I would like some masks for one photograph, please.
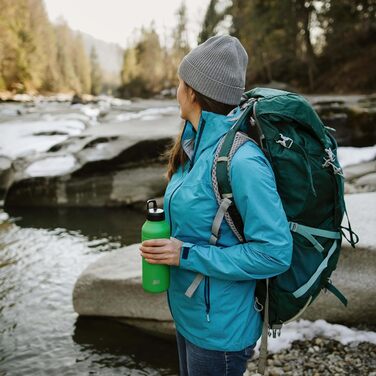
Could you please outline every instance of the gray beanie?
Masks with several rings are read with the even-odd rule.
[[[227,36],[215,36],[210,38],[189,52],[183,59],[179,67],[178,72],[181,79],[198,92],[206,96],[219,102],[237,106],[245,89],[245,79],[248,60],[248,56],[244,48],[236,37]]]

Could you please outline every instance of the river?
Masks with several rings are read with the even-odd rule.
[[[123,209],[59,209],[29,210],[19,209],[11,215],[19,218],[14,225],[1,225],[0,230],[0,375],[144,375],[174,375],[178,374],[177,356],[175,344],[148,335],[110,319],[90,317],[80,317],[73,311],[72,300],[72,292],[75,281],[83,269],[103,253],[139,241],[139,230],[145,218],[139,212]]]

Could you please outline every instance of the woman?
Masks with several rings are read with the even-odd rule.
[[[218,36],[211,38],[191,51],[182,61],[179,67],[179,84],[177,95],[181,117],[186,120],[183,131],[171,150],[167,174],[169,181],[164,198],[164,208],[171,227],[171,238],[144,241],[140,247],[141,254],[149,263],[171,265],[170,287],[168,293],[169,306],[176,325],[180,372],[184,376],[226,375],[239,376],[245,372],[247,360],[252,356],[254,346],[261,333],[261,316],[254,306],[254,295],[256,280],[272,277],[288,269],[291,261],[292,240],[286,216],[276,189],[275,178],[270,164],[259,147],[251,141],[241,146],[233,157],[229,170],[235,203],[243,219],[246,242],[240,244],[225,220],[221,225],[219,238],[215,245],[209,242],[212,223],[218,207],[212,185],[211,172],[215,151],[221,139],[234,123],[240,110],[238,106],[244,89],[248,55],[236,37]],[[187,292],[198,273],[205,276],[191,297]]]

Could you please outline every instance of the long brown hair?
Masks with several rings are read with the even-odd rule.
[[[188,158],[181,145],[181,140],[183,132],[183,128],[170,148],[165,152],[165,157],[168,159],[168,163],[166,175],[167,180],[169,181],[174,173],[176,172],[180,165],[184,165]],[[200,106],[202,110],[219,114],[226,115],[234,108],[237,106],[235,105],[231,105],[219,102],[207,97],[204,95],[198,92],[185,83],[186,89],[191,88],[195,95],[195,100]]]

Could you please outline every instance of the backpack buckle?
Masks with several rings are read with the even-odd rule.
[[[333,169],[333,173],[341,176],[344,177],[342,168],[341,167],[337,167],[334,163],[336,159],[334,152],[329,148],[325,148],[325,153],[326,151],[327,158],[323,157],[324,161],[324,162],[322,165],[322,167],[327,167],[331,166]]]
[[[278,324],[274,324],[269,330],[269,337],[277,338],[275,337],[279,336],[278,337],[281,335],[281,331],[282,325]]]
[[[247,98],[244,103],[243,102],[240,106],[241,110],[243,110],[251,105],[252,105],[255,100],[254,98]]]
[[[280,139],[275,141],[278,143],[282,145],[284,147],[290,149],[293,143],[293,140],[290,138],[280,133]]]
[[[289,227],[291,231],[296,232],[298,227],[298,224],[294,222],[289,222]]]

